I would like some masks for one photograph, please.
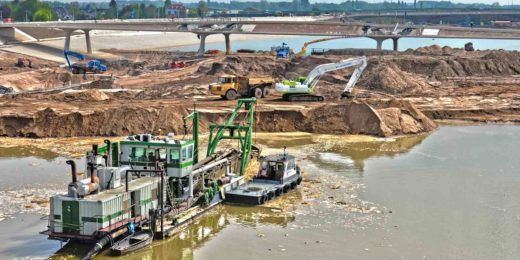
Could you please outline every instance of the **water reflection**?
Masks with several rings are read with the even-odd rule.
[[[257,142],[270,148],[279,149],[286,147],[292,152],[296,153],[300,160],[309,160],[314,163],[333,171],[341,171],[347,169],[356,169],[363,172],[366,159],[376,157],[391,157],[409,152],[412,148],[422,143],[429,134],[424,134],[413,136],[408,136],[390,139],[351,135],[346,136],[328,135],[316,135],[304,133],[290,133],[288,134],[261,134],[256,137]]]
[[[244,226],[253,227],[268,225],[273,225],[281,227],[287,227],[287,224],[295,220],[293,212],[287,212],[275,207],[270,207],[268,203],[265,207],[249,207],[226,205],[221,205],[210,211],[199,219],[196,223],[188,226],[179,234],[165,241],[154,241],[152,247],[123,257],[112,257],[107,249],[95,259],[140,259],[144,260],[177,259],[193,259],[193,254],[196,249],[201,247],[214,238],[228,226],[232,223],[236,223]],[[83,245],[76,243],[69,243],[55,254],[51,259],[73,259],[84,254],[89,250],[88,246]],[[296,199],[300,197],[297,191],[293,191],[291,194],[292,199]],[[277,206],[276,202],[272,205]]]
[[[33,157],[50,161],[58,157],[58,154],[47,149],[42,149],[37,147],[29,146],[17,146],[13,147],[0,147],[0,158],[20,158]]]

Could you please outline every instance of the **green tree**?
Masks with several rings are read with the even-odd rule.
[[[164,3],[164,8],[166,8],[172,5],[172,4],[171,0],[165,0]]]
[[[33,21],[50,21],[55,20],[55,16],[52,10],[49,6],[45,6],[47,7],[40,7],[34,14],[32,18]]]
[[[197,12],[198,16],[202,18],[204,17],[208,14],[209,10],[206,2],[204,1],[199,1],[198,8],[197,7]]]
[[[14,11],[13,18],[17,21],[21,21],[30,20],[33,16],[37,9],[40,3],[36,0],[25,0],[17,3],[15,2],[11,3],[17,7],[12,10]]]
[[[144,11],[144,17],[147,18],[156,18],[157,16],[157,10],[158,10],[156,6],[152,4],[151,4],[147,6]]]
[[[198,13],[196,9],[190,8],[189,10],[188,8],[188,12],[187,16],[191,18],[195,18],[198,17]]]
[[[0,12],[2,13],[2,17],[5,18],[10,18],[11,16],[11,7],[10,9],[9,5],[5,4],[0,7]]]
[[[109,7],[106,13],[105,14],[106,18],[113,19],[118,17],[118,11],[117,4],[116,0],[111,0],[109,4]]]
[[[165,0],[164,3],[164,5],[162,11],[162,17],[165,17],[166,15],[166,8],[172,5],[172,4],[171,0]]]

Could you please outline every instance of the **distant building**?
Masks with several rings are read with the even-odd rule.
[[[176,3],[178,4],[173,4],[166,8],[165,11],[166,16],[172,18],[186,18],[187,16],[187,8],[181,3]]]

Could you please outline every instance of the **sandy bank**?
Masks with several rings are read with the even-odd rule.
[[[145,50],[171,48],[190,45],[198,45],[200,42],[196,34],[191,33],[171,32],[154,32],[98,31],[91,31],[91,38],[94,56],[104,58],[117,58],[116,56],[103,52],[102,50],[110,49],[131,50]],[[50,60],[64,62],[63,53],[65,38],[57,38],[55,39],[43,40],[39,42],[16,44],[7,46],[3,46],[3,50],[11,52],[18,53]],[[242,35],[234,34],[230,36],[232,42],[250,40],[280,39],[295,36],[263,35]],[[82,53],[86,53],[86,44],[84,35],[76,35],[71,37],[71,50]],[[206,38],[206,43],[217,43],[224,42],[224,36],[220,34],[211,35]]]

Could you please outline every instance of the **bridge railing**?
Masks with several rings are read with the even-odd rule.
[[[67,24],[82,23],[86,24],[103,23],[143,23],[166,22],[178,22],[182,23],[184,22],[188,23],[205,22],[225,23],[234,22],[249,22],[262,21],[267,22],[274,21],[272,22],[281,21],[317,21],[325,19],[331,17],[311,16],[278,17],[272,16],[274,17],[215,17],[193,18],[161,18],[139,19],[115,19],[93,20],[67,20],[59,21],[37,22],[19,22],[7,23],[3,24],[11,26],[16,25],[30,24],[34,25],[43,24]]]

